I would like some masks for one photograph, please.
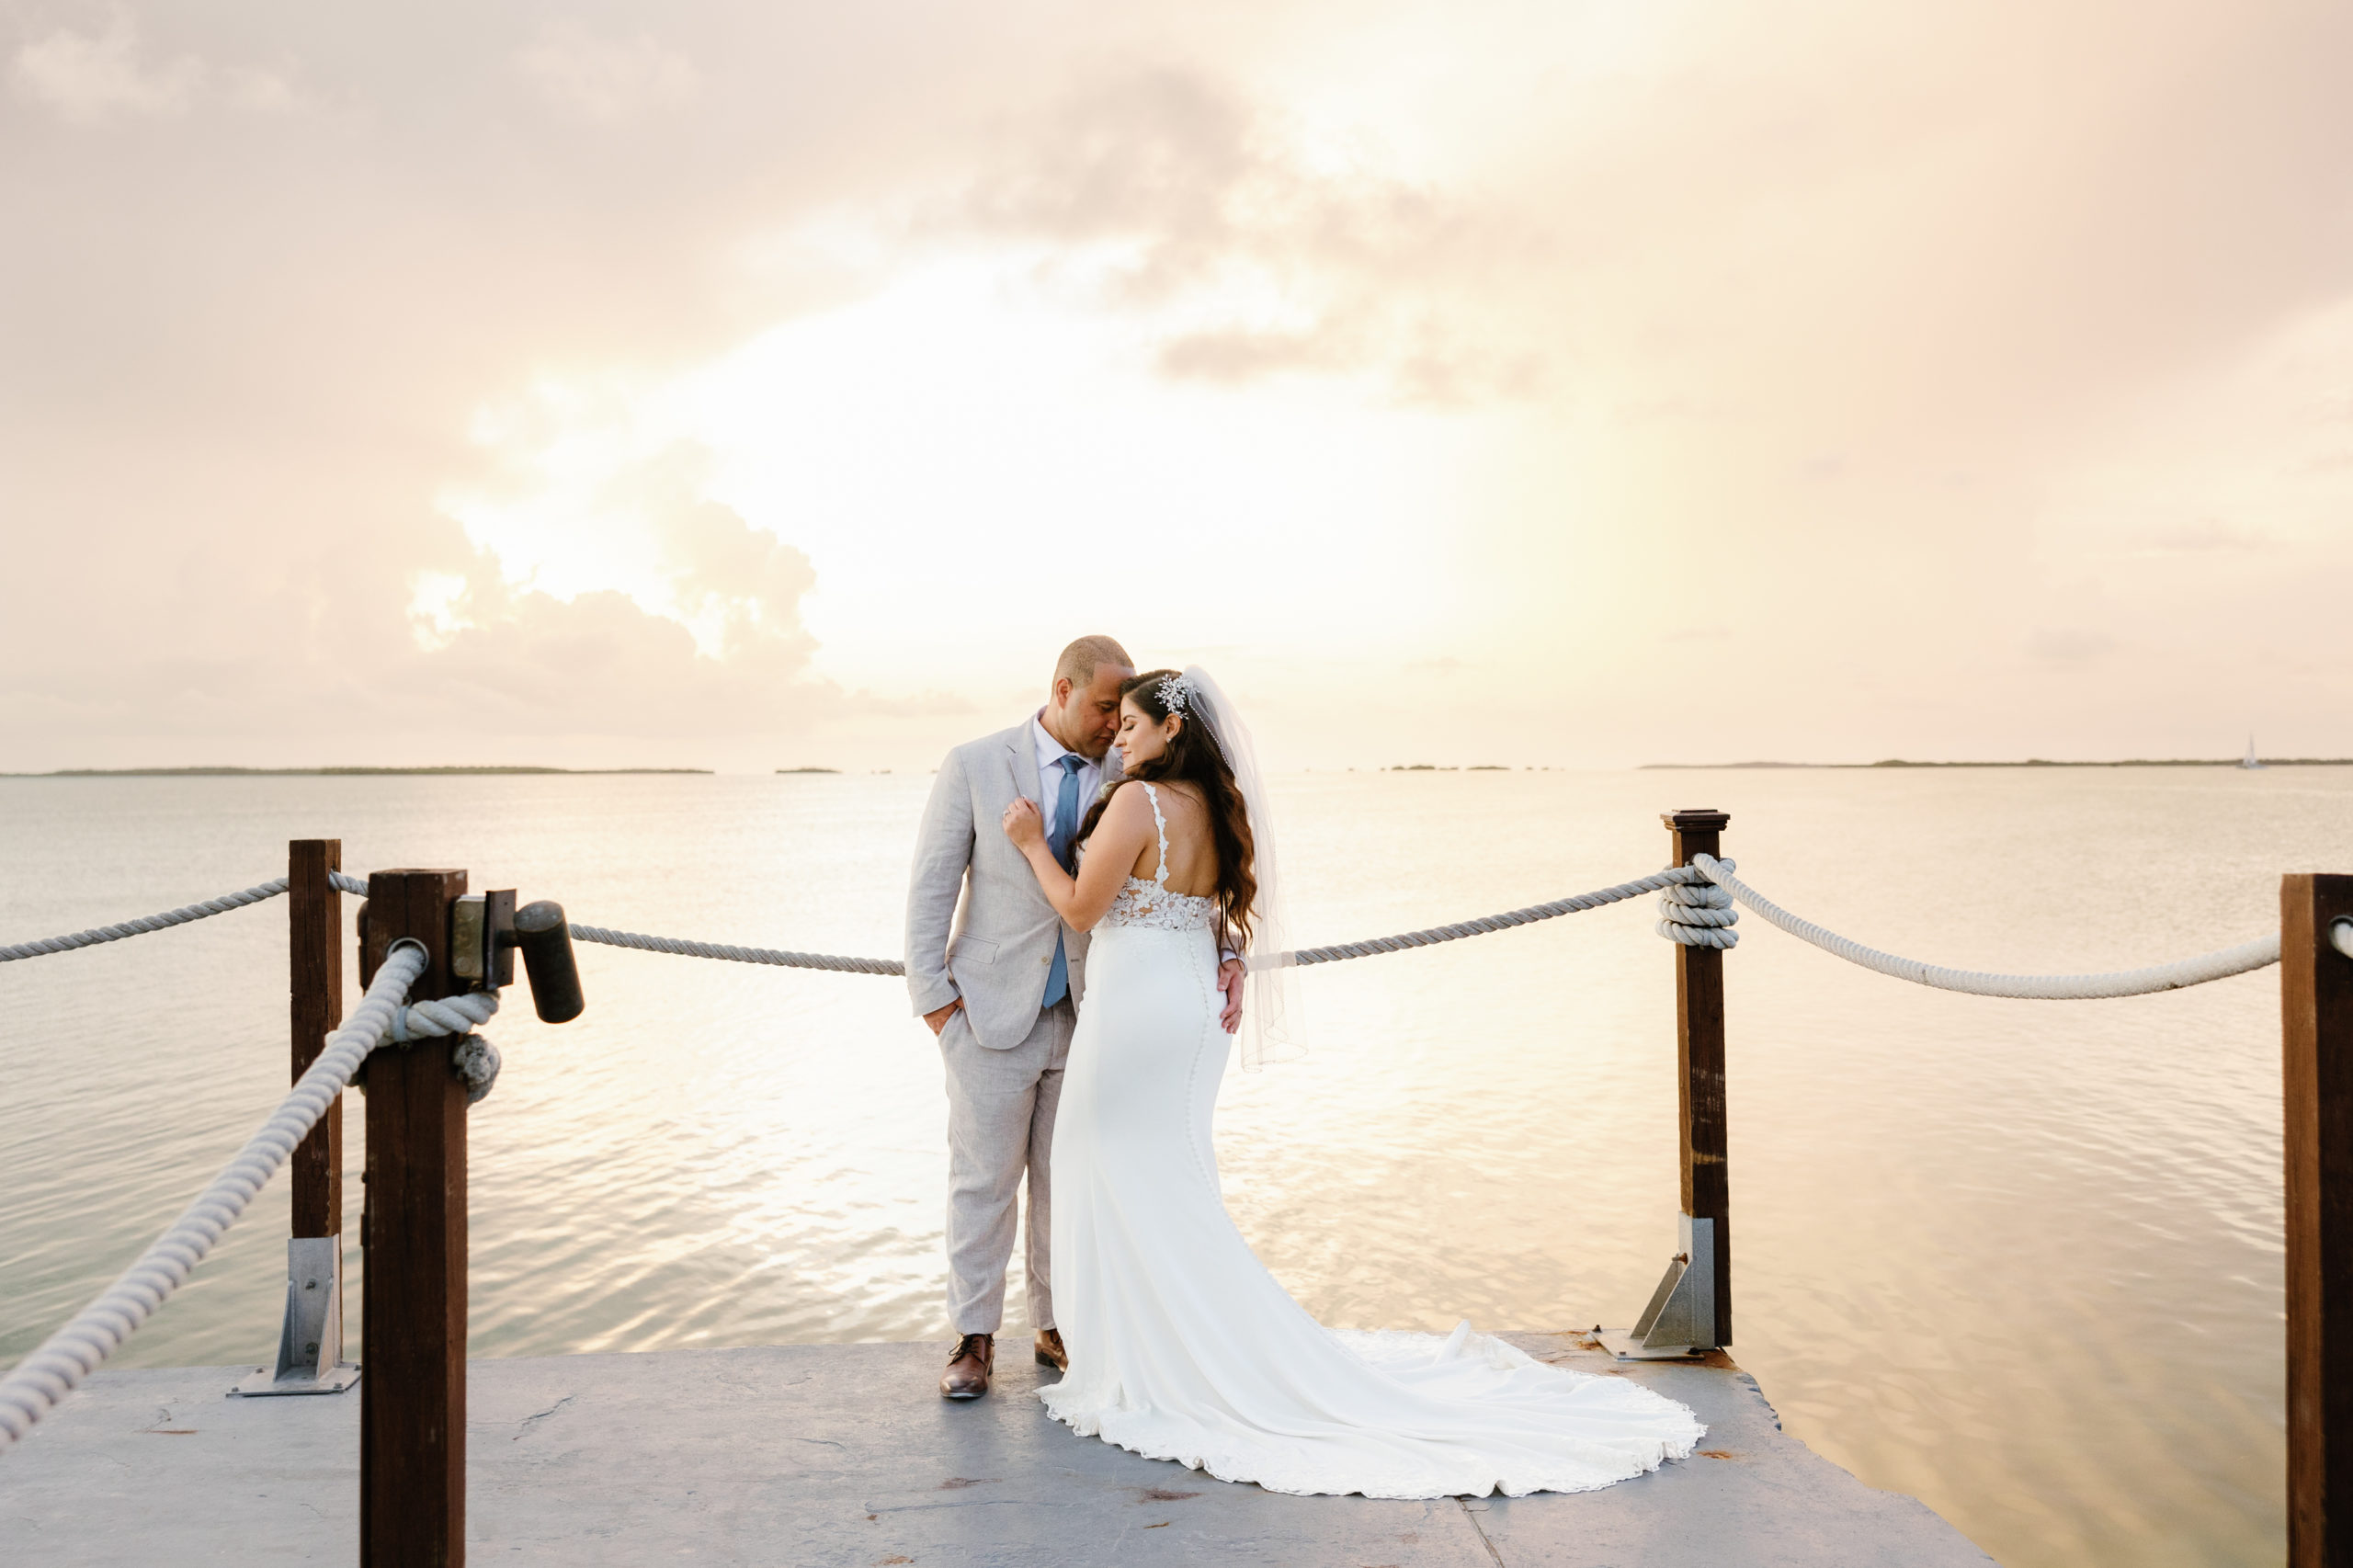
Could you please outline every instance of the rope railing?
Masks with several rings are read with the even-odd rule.
[[[1663,890],[1661,934],[1679,942],[1727,948],[1737,943],[1729,900],[1694,868],[1685,867],[1541,904],[1421,930],[1279,954],[1263,962],[1304,966],[1415,949],[1506,929],[1600,907]],[[824,954],[722,944],[619,930],[574,923],[568,928],[574,940],[654,952],[772,966],[901,977],[905,967],[900,960]],[[65,951],[176,926],[285,893],[288,882],[282,878],[165,915],[1,949],[0,961]],[[334,871],[329,879],[339,891],[364,896],[369,890],[366,879]]]
[[[402,1010],[401,1001],[428,961],[425,947],[412,941],[395,944],[349,1021],[327,1039],[318,1058],[260,1129],[166,1231],[95,1301],[0,1380],[0,1453],[15,1444],[131,1335],[180,1286],[333,1102],[370,1051],[388,1036]]]
[[[2178,989],[2245,972],[2279,961],[2281,943],[2276,934],[2225,949],[2133,971],[2067,975],[2025,975],[1961,971],[1875,950],[1795,915],[1763,897],[1733,874],[1733,863],[1699,854],[1693,864],[1720,889],[1780,929],[1860,967],[1926,986],[1982,995],[2020,999],[2069,1000],[2116,998]],[[2339,949],[2353,955],[2353,937],[2346,922],[2338,922],[2331,936]]]
[[[163,913],[58,937],[0,947],[0,963],[64,952],[162,930],[240,908],[285,893],[288,888],[288,879],[280,877],[256,886]]]
[[[442,1038],[455,1039],[450,1065],[466,1086],[469,1107],[487,1096],[499,1070],[499,1052],[472,1030],[496,1015],[499,998],[493,991],[401,1005],[429,960],[425,946],[409,938],[394,944],[351,1018],[324,1040],[321,1053],[259,1130],[162,1236],[100,1296],[0,1380],[0,1452],[5,1452],[124,1343],[179,1287],[347,1086],[351,1085],[378,1045]]]
[[[2247,972],[2279,960],[2277,935],[2211,953],[2137,970],[2076,975],[2018,975],[1961,970],[1883,952],[1828,930],[1780,908],[1734,875],[1738,862],[1700,855],[1688,867],[1671,868],[1641,879],[1525,908],[1396,935],[1291,951],[1252,962],[1304,966],[1419,949],[1598,908],[1655,892],[1661,893],[1658,935],[1682,945],[1731,949],[1738,943],[1736,902],[1787,932],[1860,967],[1930,987],[1984,995],[2029,999],[2103,999],[2163,992]],[[573,939],[631,949],[754,964],[886,976],[905,974],[900,960],[825,954],[714,943],[571,924]],[[288,890],[283,877],[163,914],[0,949],[0,962],[67,951],[164,929],[267,900]],[[494,1051],[484,1062],[477,1054],[468,1076],[479,1097],[497,1071]],[[329,879],[339,891],[365,896],[366,879],[333,871]],[[2333,944],[2353,957],[2353,923],[2340,922],[2330,932]]]
[[[1539,905],[1398,935],[1290,951],[1253,962],[1275,965],[1305,966],[1410,949],[1506,929],[1599,907],[1665,889],[1676,912],[1660,923],[1663,936],[1671,921],[1684,920],[1673,940],[1728,948],[1737,941],[1737,934],[1726,929],[1735,916],[1729,912],[1730,900],[1692,868],[1672,868],[1648,877]],[[904,975],[903,960],[830,955],[719,944],[620,931],[576,924],[569,927],[574,939],[649,951],[751,963],[891,976]]]
[[[1604,906],[1666,889],[1670,897],[1683,891],[1686,884],[1705,882],[1693,868],[1671,868],[1652,876],[1549,903],[1485,917],[1389,937],[1298,950],[1264,961],[1304,966],[1404,950],[1489,933]]]
[[[0,963],[74,950],[165,929],[266,901],[288,892],[289,880],[281,876],[260,884],[164,913],[57,937],[0,947]],[[337,891],[365,896],[369,889],[366,880],[337,871],[329,873],[329,879]]]
[[[569,932],[574,940],[654,952],[767,965],[879,975],[902,976],[906,972],[902,960],[831,955],[709,943],[689,939],[666,937],[573,924]]]

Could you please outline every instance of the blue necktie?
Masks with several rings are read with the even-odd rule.
[[[1065,871],[1072,871],[1072,847],[1078,823],[1079,770],[1085,766],[1082,757],[1068,753],[1059,760],[1064,772],[1059,788],[1054,823],[1047,836],[1048,846]],[[1040,1009],[1056,1005],[1068,994],[1068,966],[1062,931],[1057,930],[1057,943]]]

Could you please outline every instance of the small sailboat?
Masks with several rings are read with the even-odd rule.
[[[2250,735],[2245,754],[2241,765],[2243,769],[2256,770],[2264,768],[2266,765],[2259,759],[2252,734]]]

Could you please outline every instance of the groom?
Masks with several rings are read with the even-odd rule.
[[[1046,900],[1029,864],[999,829],[1001,816],[1017,794],[1039,803],[1050,846],[1066,869],[1074,867],[1075,833],[1104,783],[1119,778],[1117,759],[1107,756],[1120,722],[1120,684],[1134,673],[1133,661],[1115,640],[1084,636],[1062,651],[1044,707],[1010,729],[954,748],[940,765],[920,830],[908,901],[905,965],[914,1008],[938,1037],[949,1104],[949,1310],[958,1340],[939,1388],[944,1398],[968,1401],[987,1392],[1016,1230],[1016,1201],[1026,1173],[1029,1189],[1025,1260],[1037,1361],[1062,1369],[1067,1360],[1052,1313],[1050,1277],[1050,1155],[1056,1108],[1083,983],[1088,936],[1064,927]],[[1231,963],[1221,975],[1232,1027],[1241,965]]]

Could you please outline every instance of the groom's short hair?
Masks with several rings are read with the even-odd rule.
[[[1105,635],[1095,634],[1081,637],[1072,642],[1062,652],[1054,670],[1053,680],[1070,679],[1076,689],[1091,685],[1099,665],[1110,665],[1132,670],[1136,667],[1128,653],[1116,640]]]

